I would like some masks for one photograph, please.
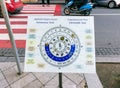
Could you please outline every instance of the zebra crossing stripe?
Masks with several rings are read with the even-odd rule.
[[[13,33],[16,34],[14,33],[21,34],[19,33],[25,34],[27,30],[25,29],[20,29],[16,28],[18,29],[12,29]],[[0,35],[3,34],[4,34],[8,33],[7,29],[1,29],[0,31]]]
[[[25,48],[26,38],[27,24],[27,20],[28,16],[32,15],[33,16],[46,16],[44,15],[49,16],[60,15],[60,5],[48,5],[50,6],[45,5],[44,7],[41,5],[37,5],[33,4],[35,5],[25,5],[22,11],[18,14],[14,14],[11,16],[10,17],[10,21],[13,33],[17,48]],[[8,31],[7,31],[5,23],[3,18],[0,18],[0,48],[11,48],[11,43],[8,35]]]
[[[0,48],[12,48],[10,40],[0,40]],[[26,40],[15,40],[15,41],[17,48],[25,48]]]
[[[15,34],[13,35],[15,40],[26,40],[26,34],[21,34],[23,33],[19,34]],[[9,40],[9,36],[6,32],[6,34],[0,34],[0,40]]]

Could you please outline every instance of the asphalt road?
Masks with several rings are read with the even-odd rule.
[[[120,34],[120,8],[111,9],[104,7],[97,7],[93,9],[91,15],[92,16],[94,16],[95,28],[95,40],[96,52],[96,56],[117,56],[119,55],[120,57],[120,36],[119,38]],[[11,53],[12,49],[8,49],[10,48],[6,49],[0,49],[0,56],[5,57],[5,56],[8,57],[13,56],[12,51]],[[19,56],[23,57],[25,52],[24,48],[18,50],[19,54]],[[75,17],[76,15],[79,16],[77,14],[73,14]],[[62,15],[64,15],[63,12]],[[5,60],[4,58],[3,60]],[[64,9],[64,6],[63,7]]]
[[[108,9],[110,8],[102,7],[96,7],[98,8],[94,8],[91,14],[92,16],[93,14],[95,21],[94,19],[95,23],[95,39],[96,47],[112,47],[116,48],[120,47],[120,8]]]
[[[94,16],[95,32],[95,42],[96,48],[100,48],[101,47],[106,48],[110,47],[115,48],[120,48],[120,8],[108,9],[110,8],[104,7],[97,7],[93,9],[91,13],[91,16]],[[79,16],[78,14],[77,14],[72,14],[70,15]],[[64,13],[63,14],[64,16]]]

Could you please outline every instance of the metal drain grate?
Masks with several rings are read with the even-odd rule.
[[[13,57],[13,49],[9,48],[10,49],[2,48],[4,49],[0,49],[0,56],[5,57]],[[21,57],[25,56],[25,49],[23,48],[19,48],[18,51],[19,56]]]
[[[96,55],[99,56],[99,55],[102,56],[115,55],[120,55],[120,48],[106,48],[102,47],[100,48],[96,48]]]
[[[102,56],[115,55],[120,55],[120,48],[106,48],[102,47],[100,48],[96,48],[96,56]],[[2,48],[4,49],[0,49],[0,56],[5,57],[13,57],[13,51],[14,50],[10,49]],[[25,55],[25,49],[23,48],[19,48],[18,51],[20,57],[24,57]]]

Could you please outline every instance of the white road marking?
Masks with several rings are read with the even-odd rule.
[[[19,22],[26,21],[27,23],[28,16],[54,16],[55,10],[56,5],[52,5],[48,6],[45,5],[45,7],[43,7],[40,5],[25,5],[23,9],[20,13],[21,14],[17,14],[13,15],[9,18],[11,20],[9,21],[16,22],[14,21]],[[11,25],[12,29],[17,29],[15,30],[20,29],[27,29],[27,24],[26,23],[14,24],[14,23]],[[13,36],[14,34],[14,39],[17,40],[26,40],[26,33],[14,33]],[[9,38],[8,33],[4,32],[6,33],[0,33],[0,40],[6,40],[4,41],[9,40]],[[0,22],[3,24],[0,24],[0,31],[2,29],[6,29],[6,25],[1,22],[5,22],[4,18],[0,18]],[[20,15],[22,17],[19,18],[16,17],[18,16],[19,17]],[[25,17],[27,18],[23,17],[23,19],[22,16],[27,16]],[[13,16],[15,18],[10,18]],[[31,13],[33,14],[30,14]]]
[[[27,28],[27,27],[26,23],[25,25],[21,24],[22,25],[19,24],[17,25],[12,25],[10,26],[14,29],[18,29],[16,28],[22,29]],[[2,29],[6,28],[6,25],[0,25],[0,29]]]
[[[20,11],[26,13],[28,12],[33,13],[41,13],[39,12],[43,13],[46,12],[47,13],[52,12],[50,13],[54,13],[54,11]]]
[[[46,14],[48,13],[44,14],[40,13],[42,14],[18,14],[15,16],[53,16],[55,14]]]
[[[27,21],[27,18],[10,18],[10,21]],[[0,18],[0,22],[4,22],[5,21],[3,17],[1,20]]]
[[[15,40],[26,40],[26,34],[13,34]],[[0,34],[0,40],[9,40],[9,38],[8,34]]]
[[[107,16],[115,16],[113,15],[117,16],[115,15],[119,16],[120,14],[89,14],[92,15],[96,15]]]

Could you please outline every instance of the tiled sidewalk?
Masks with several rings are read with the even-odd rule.
[[[49,88],[47,87],[52,88],[59,88],[58,86],[59,84],[58,73],[29,73],[25,72],[21,74],[23,75],[18,75],[17,73],[18,71],[17,66],[15,62],[0,62],[0,88]],[[63,80],[63,85],[76,86],[75,88],[84,88],[85,84],[86,80],[85,82],[84,74],[66,73],[68,74],[64,74],[62,75],[63,79],[62,82]],[[22,70],[23,72],[23,68],[24,64],[22,63],[21,62]]]

